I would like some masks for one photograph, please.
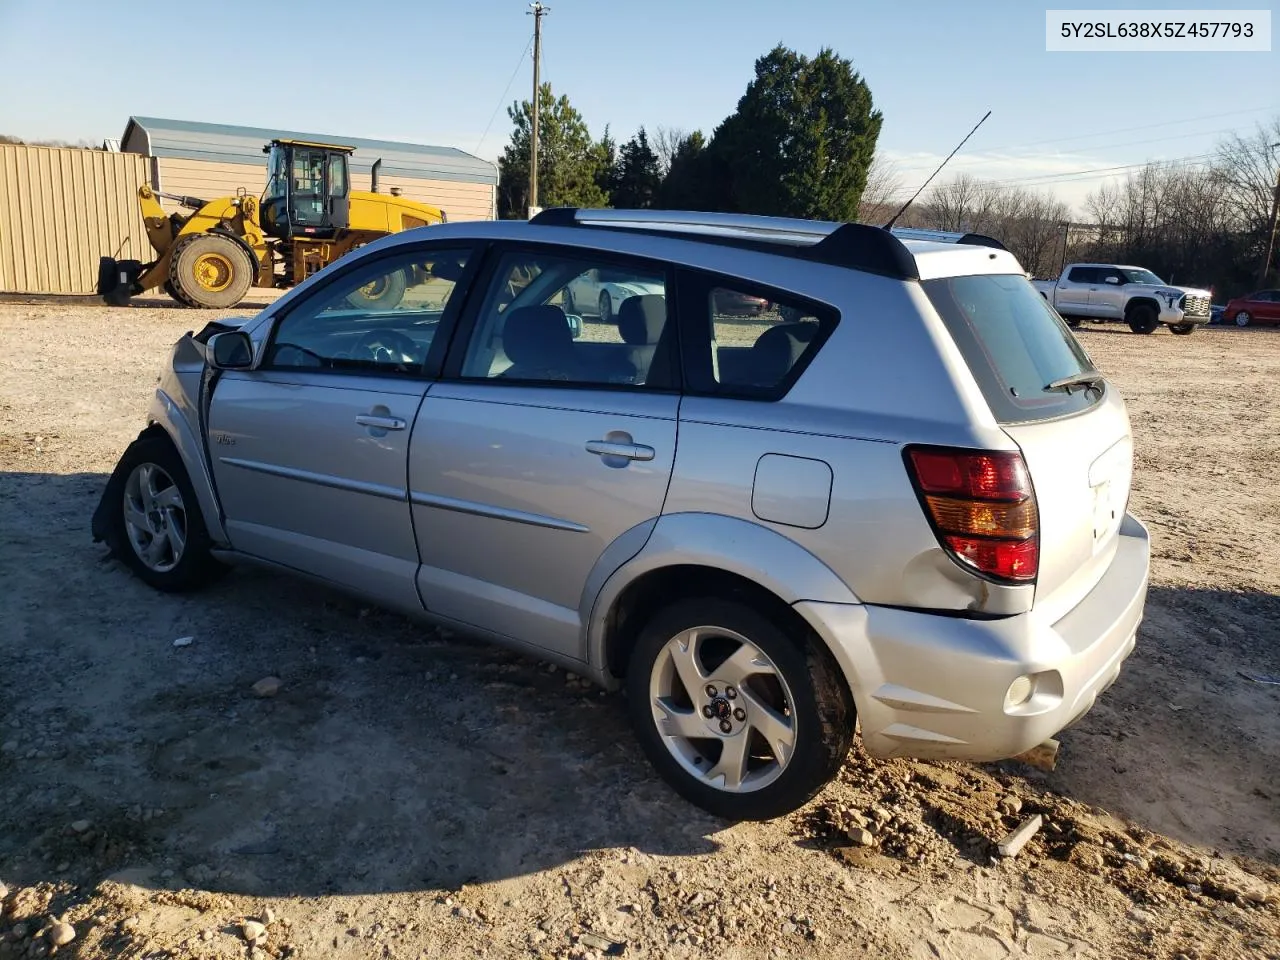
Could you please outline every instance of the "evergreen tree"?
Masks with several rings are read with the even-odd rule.
[[[566,96],[554,98],[550,84],[543,84],[539,92],[539,205],[543,207],[564,206],[600,207],[608,201],[598,182],[603,156],[600,145],[592,139],[585,122]],[[508,219],[524,219],[529,203],[529,163],[532,122],[532,104],[523,100],[507,109],[515,128],[500,160],[499,216]]]
[[[621,147],[619,152],[617,182],[612,195],[613,206],[630,209],[648,208],[654,206],[662,180],[659,159],[649,142],[645,129],[641,127],[635,136]]]
[[[735,112],[717,128],[708,147],[704,174],[718,189],[711,201],[716,209],[773,215],[849,221],[857,219],[859,201],[866,182],[882,123],[882,113],[873,109],[871,91],[849,62],[826,48],[812,59],[780,45],[756,62],[754,80],[750,83]]]

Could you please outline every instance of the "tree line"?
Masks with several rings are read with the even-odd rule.
[[[566,96],[555,96],[549,83],[539,89],[539,205],[564,206],[671,209],[751,213],[828,220],[884,223],[911,193],[891,165],[877,158],[876,149],[883,120],[869,88],[850,61],[825,48],[812,58],[780,45],[756,61],[754,74],[735,110],[709,134],[667,127],[641,128],[629,139],[619,143],[608,127],[597,140]],[[1082,220],[1054,193],[963,174],[951,176],[926,192],[898,222],[904,226],[989,234],[1003,242],[1035,277],[1057,276],[1064,261],[1093,260],[1141,264],[1173,283],[1213,286],[1217,300],[1255,288],[1266,245],[1280,153],[1270,146],[1280,141],[1280,116],[1248,135],[1234,135],[1221,143],[1212,158],[1198,164],[1153,163],[1088,195]],[[499,217],[523,218],[528,210],[531,103],[525,100],[508,108],[514,131],[500,159]]]
[[[855,220],[882,124],[882,113],[874,109],[870,89],[848,61],[826,48],[811,58],[779,45],[755,63],[755,73],[735,111],[707,135],[660,127],[652,137],[644,128],[619,145],[607,128],[600,139],[593,140],[583,119],[565,96],[555,97],[548,83],[539,90],[539,205],[544,206],[603,206],[743,212],[822,219]],[[500,159],[499,216],[524,218],[529,199],[529,164],[532,105],[527,100],[508,108],[514,132]]]
[[[1129,263],[1147,267],[1170,283],[1212,287],[1217,302],[1256,289],[1272,225],[1272,207],[1280,155],[1272,146],[1280,142],[1280,116],[1249,133],[1227,137],[1202,163],[1152,162],[1128,174],[1123,181],[1105,184],[1088,195],[1083,204],[1084,218],[1072,217],[1068,205],[1047,193],[960,174],[928,192],[900,222],[912,226],[983,233],[999,238],[1036,277],[1056,276],[1064,263],[1082,261]],[[871,222],[893,204],[867,196],[862,215]],[[1263,285],[1276,280],[1274,268]]]

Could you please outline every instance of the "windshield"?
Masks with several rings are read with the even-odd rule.
[[[268,180],[263,199],[279,199],[285,196],[287,188],[287,171],[284,151],[278,145],[271,148],[268,160]]]
[[[1148,270],[1140,268],[1121,268],[1121,271],[1125,277],[1128,283],[1136,283],[1154,285],[1166,285],[1164,281],[1152,272]]]
[[[1052,382],[1096,371],[1093,364],[1061,319],[1023,275],[978,275],[926,281],[922,286],[944,322],[998,421],[1006,423],[1051,419],[1088,408],[1101,396],[1097,389],[1046,389]]]

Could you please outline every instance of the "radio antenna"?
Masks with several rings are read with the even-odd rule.
[[[916,192],[882,228],[891,229],[897,221],[905,212],[949,161],[958,152],[992,113],[990,109],[987,112],[924,182]]]

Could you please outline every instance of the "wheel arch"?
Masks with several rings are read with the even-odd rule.
[[[1125,317],[1127,320],[1134,310],[1143,307],[1149,307],[1155,311],[1157,319],[1160,317],[1161,309],[1159,302],[1153,298],[1145,296],[1139,296],[1128,301],[1125,306]]]
[[[196,494],[198,506],[210,539],[215,545],[224,546],[229,543],[222,520],[222,514],[204,452],[204,446],[178,405],[163,389],[157,389],[148,414],[148,427],[140,434],[139,440],[154,430],[166,437],[176,450],[187,472],[188,478]]]
[[[789,626],[806,631],[812,628],[792,605],[807,600],[856,604],[860,602],[848,585],[811,553],[778,532],[749,521],[714,514],[666,514],[655,523],[642,548],[614,570],[595,594],[587,622],[586,659],[604,685],[616,689],[647,611],[680,598],[710,594],[744,598]]]

